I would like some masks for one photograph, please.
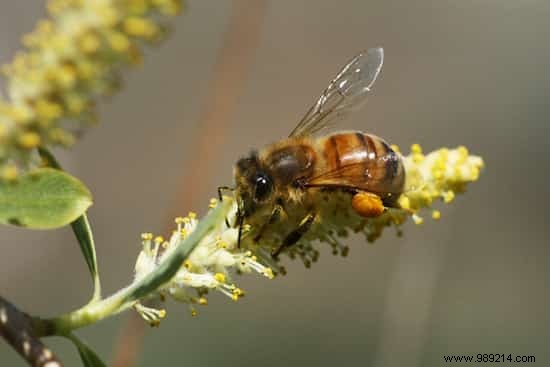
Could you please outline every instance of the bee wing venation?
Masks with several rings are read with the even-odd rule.
[[[304,183],[304,187],[308,187],[347,188],[367,191],[377,194],[384,195],[388,193],[386,183],[382,177],[376,177],[376,172],[380,172],[385,166],[385,162],[381,159],[371,161],[367,164],[364,162],[353,163],[344,165],[332,170],[319,173],[316,175],[307,179]],[[369,171],[373,173],[369,179]]]
[[[350,112],[359,108],[365,102],[366,98],[378,76],[381,70],[383,63],[384,53],[382,48],[372,48],[357,55],[348,63],[343,68],[329,84],[317,101],[308,111],[291,133],[289,137],[301,137],[313,134],[339,120]]]

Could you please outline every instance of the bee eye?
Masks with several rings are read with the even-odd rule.
[[[271,192],[273,187],[272,186],[272,182],[269,177],[264,174],[259,174],[256,176],[255,183],[255,192],[254,196],[256,200],[261,201],[265,200]]]

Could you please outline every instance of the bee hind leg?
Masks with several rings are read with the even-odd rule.
[[[384,213],[386,209],[383,203],[381,198],[377,195],[369,192],[359,191],[352,198],[352,207],[357,214],[363,217],[369,218],[378,216]]]
[[[301,221],[298,227],[287,235],[283,241],[281,245],[272,252],[272,257],[277,258],[281,251],[286,248],[293,245],[298,242],[301,238],[310,228],[315,218],[315,213],[308,213]]]

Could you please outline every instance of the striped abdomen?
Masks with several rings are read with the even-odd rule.
[[[405,179],[405,172],[401,157],[391,149],[389,145],[382,139],[376,136],[359,132],[346,132],[342,133],[335,133],[318,139],[318,148],[324,159],[324,164],[319,164],[308,183],[314,186],[328,186],[353,188],[377,194],[383,199],[386,205],[391,205],[396,198],[402,193]]]

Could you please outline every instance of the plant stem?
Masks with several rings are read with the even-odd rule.
[[[105,318],[121,312],[133,306],[135,302],[149,295],[171,279],[176,273],[192,251],[208,233],[225,220],[225,214],[231,205],[230,201],[226,200],[211,211],[206,217],[201,220],[196,229],[177,246],[151,273],[115,293],[109,297],[95,302],[91,302],[79,309],[63,315],[50,319],[33,318],[33,326],[39,336],[62,335],[68,335],[71,331],[97,322]]]

